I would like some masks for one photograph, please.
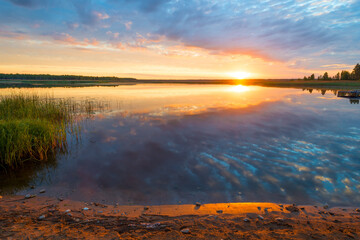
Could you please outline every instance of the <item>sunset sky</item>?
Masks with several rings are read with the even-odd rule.
[[[277,1],[227,0],[55,0],[0,0],[0,73],[36,73],[92,75],[146,78],[177,79],[200,78],[234,78],[234,73],[243,72],[250,78],[295,78],[314,73],[329,72],[331,76],[341,69],[350,70],[360,59],[360,0],[283,0]]]

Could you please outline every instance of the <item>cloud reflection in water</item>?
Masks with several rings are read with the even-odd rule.
[[[284,202],[304,204],[325,203],[340,205],[354,205],[360,202],[360,170],[359,152],[360,128],[358,121],[360,113],[356,112],[343,119],[338,116],[352,110],[346,108],[343,102],[332,103],[331,107],[324,99],[311,100],[304,96],[295,96],[290,100],[263,103],[245,108],[215,109],[195,114],[178,116],[155,116],[145,113],[118,115],[97,119],[90,123],[83,140],[84,144],[73,157],[75,160],[64,161],[55,174],[51,186],[58,190],[74,189],[68,196],[74,199],[95,201],[105,199],[123,204],[161,204],[204,202],[261,201]]]

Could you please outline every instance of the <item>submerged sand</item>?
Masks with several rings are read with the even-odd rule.
[[[266,203],[243,203],[176,205],[150,206],[118,206],[95,203],[78,202],[67,200],[42,197],[36,197],[27,199],[23,196],[5,196],[0,199],[0,239],[360,239],[360,210],[355,208],[329,208],[325,206],[296,206],[284,204]]]

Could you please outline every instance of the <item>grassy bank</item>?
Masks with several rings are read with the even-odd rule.
[[[67,137],[69,128],[73,134],[77,134],[77,129],[73,124],[74,115],[76,114],[76,105],[68,101],[60,100],[54,100],[47,97],[42,97],[35,95],[21,95],[0,96],[0,166],[6,169],[10,168],[14,169],[29,161],[44,161],[48,160],[49,156],[58,153],[56,152],[66,150]]]

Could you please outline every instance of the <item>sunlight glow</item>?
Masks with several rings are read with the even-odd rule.
[[[242,79],[249,78],[252,74],[248,72],[230,72],[232,73],[228,73],[228,75],[234,78],[238,79]]]
[[[245,92],[250,90],[250,88],[246,86],[241,85],[237,85],[235,86],[230,88],[230,91],[239,93],[241,92]]]

